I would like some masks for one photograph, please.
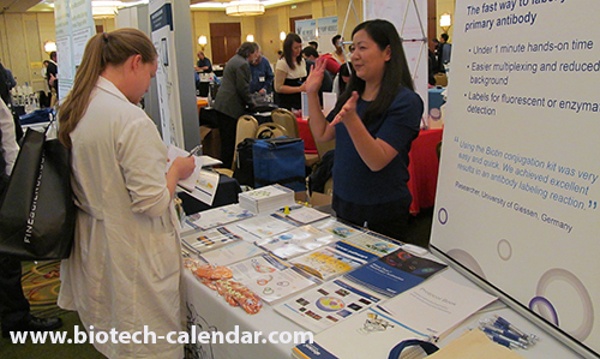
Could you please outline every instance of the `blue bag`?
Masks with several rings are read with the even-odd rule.
[[[304,143],[302,139],[296,138],[279,137],[277,138],[257,140],[253,146],[253,163],[255,188],[277,183],[292,189],[297,192],[306,190],[305,180],[306,174],[304,151]]]

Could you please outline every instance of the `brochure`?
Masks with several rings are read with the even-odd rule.
[[[281,216],[294,221],[300,224],[299,225],[312,223],[330,216],[326,213],[322,212],[313,208],[302,205],[296,205],[294,206],[285,206],[281,209],[276,212],[277,215]]]
[[[436,339],[442,336],[461,323],[471,315],[492,302],[497,298],[480,289],[459,284],[441,275],[431,279],[381,304],[382,307],[405,325],[417,331],[428,335]]]
[[[393,243],[389,238],[374,232],[366,232],[368,233],[363,233],[356,236],[346,237],[343,241],[363,250],[371,253],[379,257],[382,257],[399,249],[401,244]]]
[[[198,253],[204,253],[221,247],[225,245],[242,239],[241,237],[232,232],[227,227],[219,227],[204,231],[195,232],[182,236],[182,240],[187,248],[193,249]]]
[[[326,359],[375,358],[388,358],[391,348],[403,340],[412,339],[428,340],[427,336],[409,329],[375,305],[336,325],[315,335],[313,343],[306,343],[298,345],[292,349],[292,357],[303,359]],[[419,358],[424,357],[419,347],[402,353],[402,357],[411,357]],[[420,352],[420,356],[413,356]]]
[[[294,228],[271,237],[255,241],[256,244],[269,251],[281,259],[288,259],[316,249],[335,241],[334,237],[330,234],[321,231],[309,225]]]
[[[327,246],[310,253],[305,254],[290,260],[290,263],[299,269],[304,271],[309,274],[317,277],[323,280],[327,280],[357,268],[365,264],[365,261],[346,253],[339,251],[332,247]]]
[[[289,265],[268,254],[251,258],[234,264],[230,266],[232,270],[234,278],[244,284],[261,298],[264,302],[271,303],[314,285],[319,282],[316,279],[312,279],[295,270]]]
[[[266,238],[283,232],[295,228],[294,224],[271,214],[272,215],[262,215],[245,219],[241,221],[237,222],[231,225],[249,234],[255,240]]]
[[[277,184],[275,184],[255,189],[255,190],[243,192],[238,195],[240,206],[256,213],[271,213],[285,206],[290,206],[294,205],[294,191],[288,188]]]
[[[264,251],[252,243],[243,240],[241,241],[236,241],[220,248],[219,250],[210,251],[201,255],[204,260],[213,265],[228,266],[234,263],[253,257],[264,254]]]
[[[251,217],[255,215],[251,211],[241,208],[237,203],[210,209],[187,216],[184,221],[182,232],[184,234],[200,230],[205,230],[230,223],[239,220]]]
[[[338,239],[343,240],[360,234],[365,232],[358,227],[353,226],[345,224],[334,218],[327,219],[313,224],[314,227],[329,233],[333,235]]]
[[[379,302],[381,298],[342,280],[336,280],[331,282],[327,282],[318,287],[309,290],[297,295],[274,308],[280,314],[292,320],[307,329],[317,333],[338,323],[366,309],[375,303]]]
[[[388,255],[346,274],[346,278],[361,284],[381,294],[391,297],[403,292],[419,284],[432,275],[447,267],[447,265],[428,259],[415,256],[407,252],[402,249],[398,249]]]

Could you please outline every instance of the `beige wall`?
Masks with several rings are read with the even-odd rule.
[[[281,47],[279,36],[280,31],[289,32],[289,17],[309,16],[316,18],[338,16],[339,29],[342,30],[350,2],[353,1],[359,20],[352,10],[349,15],[344,37],[349,39],[353,28],[359,23],[362,16],[362,0],[310,0],[296,5],[294,9],[289,5],[266,9],[265,15],[254,17],[230,17],[225,15],[224,11],[191,11],[193,35],[194,61],[196,52],[201,49],[196,39],[201,35],[206,35],[210,43],[205,47],[205,54],[212,59],[210,40],[210,23],[229,22],[237,22],[241,23],[242,41],[245,41],[246,35],[253,34],[256,42],[261,45],[263,53],[271,62],[276,62],[277,52]],[[13,71],[20,85],[28,82],[37,90],[43,89],[45,83],[41,75],[42,60],[49,58],[43,50],[43,42],[50,40],[55,41],[55,29],[53,13],[43,13],[7,13],[0,15],[0,58],[5,66]],[[454,14],[455,0],[437,0],[437,19],[444,11]],[[95,20],[96,25],[103,25],[106,32],[115,29],[114,19],[103,18]],[[453,27],[448,31],[452,42]],[[438,25],[438,38],[442,31]],[[329,39],[323,39],[319,41],[329,41]]]
[[[263,53],[273,64],[277,58],[277,51],[281,49],[281,42],[278,36],[282,30],[287,34],[290,30],[289,19],[294,17],[309,16],[316,18],[334,16],[338,16],[340,32],[351,0],[312,0],[296,4],[294,9],[289,5],[266,9],[263,16],[237,18],[226,16],[224,11],[192,11],[193,35],[195,49],[194,54],[201,48],[197,43],[198,36],[205,35],[209,39],[209,43],[205,48],[205,55],[211,58],[209,23],[223,22],[241,22],[242,40],[243,42],[248,34],[253,34],[256,42],[260,45]],[[352,29],[360,22],[351,11],[344,36],[349,39]],[[357,16],[362,17],[362,0],[354,0]],[[330,41],[330,39],[324,39],[320,41]]]
[[[46,83],[41,73],[43,61],[49,58],[48,54],[44,52],[43,45],[46,41],[55,41],[55,27],[54,14],[49,12],[39,12],[35,13],[7,13],[0,15],[0,59],[5,67],[11,70],[19,85],[24,85],[27,81],[36,91],[46,89]],[[115,29],[114,19],[110,18],[95,19],[96,25],[103,25],[105,31],[111,31]]]
[[[0,16],[0,58],[4,66],[12,71],[19,85],[24,85],[27,81],[36,91],[44,89],[45,82],[41,74],[42,61],[49,58],[43,49],[43,42],[55,39],[54,13],[6,13]]]

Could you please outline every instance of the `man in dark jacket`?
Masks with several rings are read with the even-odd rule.
[[[225,168],[231,168],[235,149],[236,126],[238,118],[246,113],[248,108],[254,105],[251,98],[249,87],[251,79],[250,63],[255,61],[259,55],[259,45],[253,42],[244,42],[240,47],[235,55],[226,63],[224,71],[221,85],[217,93],[214,106],[217,113],[221,138],[221,160]]]

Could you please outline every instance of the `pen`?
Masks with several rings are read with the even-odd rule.
[[[202,148],[202,145],[200,144],[196,146],[191,150],[190,151],[188,157],[194,156],[198,154],[199,150],[200,152]]]

